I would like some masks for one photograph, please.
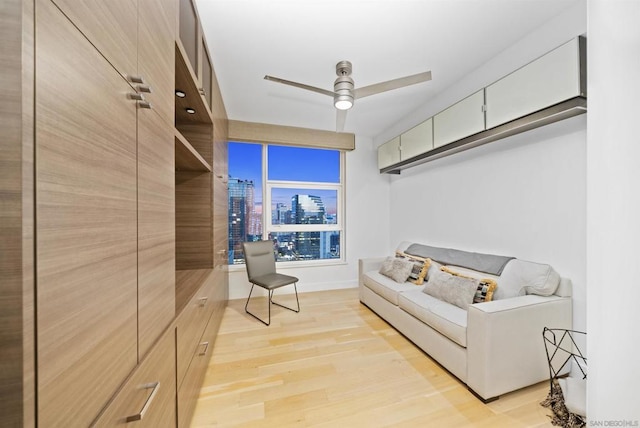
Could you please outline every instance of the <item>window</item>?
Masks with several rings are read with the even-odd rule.
[[[342,260],[341,244],[344,227],[344,212],[342,176],[343,154],[337,150],[283,146],[249,143],[229,142],[229,264],[244,264],[242,242],[266,239],[273,240],[277,253],[277,261],[283,262]]]

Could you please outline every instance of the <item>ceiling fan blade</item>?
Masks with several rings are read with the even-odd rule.
[[[348,110],[342,110],[336,109],[337,114],[336,117],[336,132],[343,132],[346,120]]]
[[[431,71],[420,73],[413,75],[395,79],[359,88],[354,90],[354,98],[361,98],[380,93],[427,81],[431,80]]]
[[[315,87],[295,82],[266,75],[265,74],[264,79],[267,80],[299,88],[315,92],[333,97],[335,95],[334,92]]]

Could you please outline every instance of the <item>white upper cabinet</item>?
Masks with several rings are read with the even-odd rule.
[[[494,127],[574,97],[581,95],[580,72],[580,52],[579,39],[575,38],[561,46],[508,75],[486,88],[486,99],[487,109],[486,113],[487,129]]]
[[[386,167],[400,162],[400,136],[399,136],[385,143],[378,147],[378,166],[380,170]]]
[[[434,137],[434,147],[436,148],[485,130],[484,99],[484,88],[466,98],[451,106],[433,117]]]
[[[433,149],[433,121],[431,117],[425,121],[400,135],[400,156],[401,160],[405,160],[421,154]]]

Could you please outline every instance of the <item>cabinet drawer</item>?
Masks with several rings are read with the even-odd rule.
[[[175,372],[175,332],[174,328],[169,328],[161,337],[146,359],[142,362],[95,423],[95,427],[113,427],[117,426],[136,427],[174,427],[176,423],[176,410],[175,399],[176,395]]]
[[[213,287],[213,279],[211,273],[202,286],[195,294],[181,313],[176,320],[177,356],[177,384],[180,385],[193,356],[198,347],[208,320],[213,310],[214,304],[212,297]]]
[[[200,392],[203,380],[213,349],[213,345],[219,325],[219,319],[213,314],[207,325],[195,351],[192,355],[191,365],[189,366],[182,383],[178,389],[177,399],[178,427],[188,427],[190,423]]]

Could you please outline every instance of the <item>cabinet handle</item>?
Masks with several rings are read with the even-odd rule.
[[[209,343],[208,341],[204,342],[203,342],[199,345],[204,346],[204,350],[200,353],[197,355],[202,356],[206,355],[208,349]]]
[[[128,98],[134,100],[143,101],[145,100],[144,95],[136,92],[134,93],[130,93],[128,94]]]
[[[148,397],[139,413],[127,417],[126,420],[127,423],[135,421],[142,420],[144,416],[148,410],[152,402],[156,395],[160,385],[160,382],[154,382],[141,385],[140,389],[152,389],[152,391]]]
[[[206,92],[204,88],[198,88],[199,93],[204,96],[206,96]]]
[[[128,76],[130,81],[130,82],[135,83],[144,84],[144,78],[141,76]]]
[[[139,92],[151,93],[152,92],[152,88],[148,85],[138,85],[137,88]]]
[[[141,101],[138,101],[138,105],[140,108],[151,109],[152,109],[152,104],[147,101],[143,100],[139,100]]]
[[[208,300],[208,297],[204,297],[199,299],[199,305],[200,307],[204,307],[206,304]]]

